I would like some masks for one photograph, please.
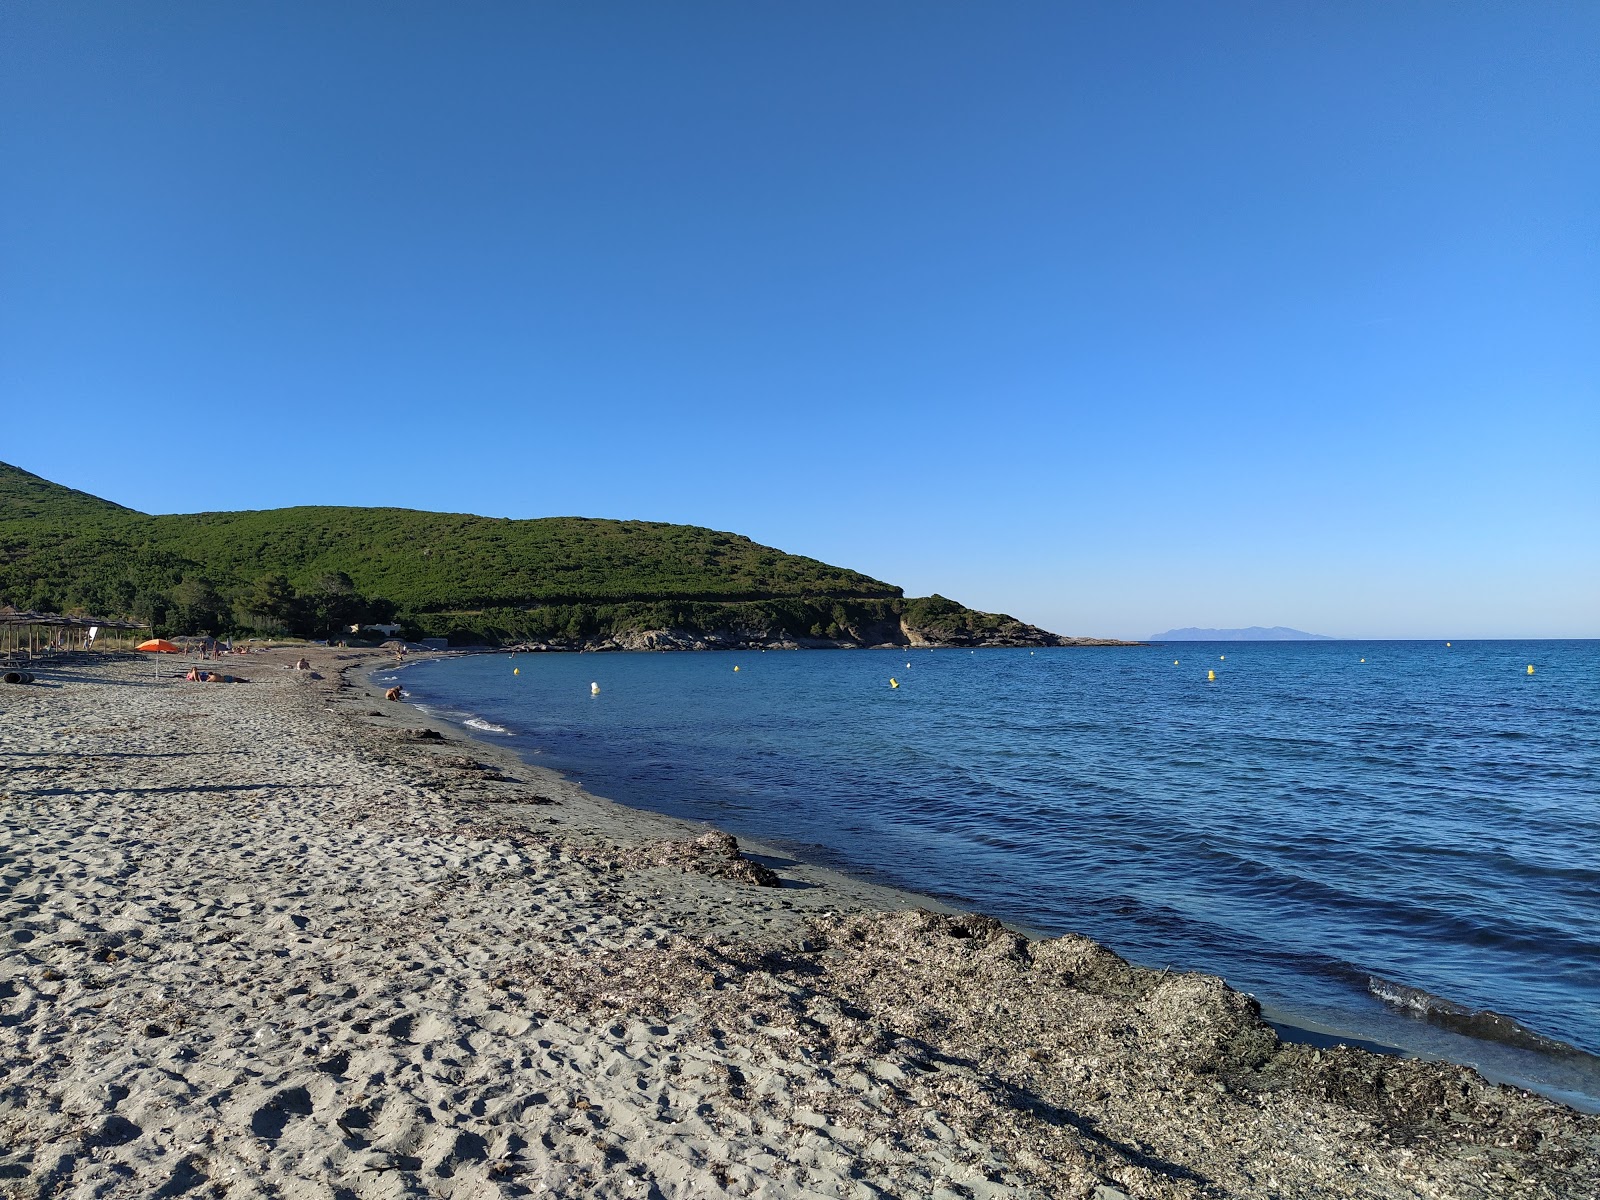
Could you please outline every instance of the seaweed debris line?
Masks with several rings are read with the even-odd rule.
[[[1250,999],[1213,977],[1142,970],[1081,936],[1032,941],[989,918],[916,907],[915,898],[750,849],[702,827],[613,805],[494,746],[415,730],[417,714],[353,679],[380,657],[311,650],[313,671],[285,671],[282,651],[240,665],[254,687],[209,689],[156,680],[127,660],[65,672],[7,698],[0,980],[0,1193],[8,1195],[438,1195],[1042,1197],[1570,1197],[1600,1195],[1600,1121],[1451,1066],[1280,1042]]]

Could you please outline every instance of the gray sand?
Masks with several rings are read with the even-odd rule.
[[[779,888],[704,829],[610,804],[482,744],[411,736],[422,718],[358,684],[371,656],[318,651],[310,673],[287,670],[297,651],[227,661],[239,685],[154,681],[148,660],[45,672],[43,685],[0,689],[0,1193],[7,1196],[470,1197],[529,1195],[629,1197],[1589,1197],[1600,1194],[1600,1121],[1450,1067],[1280,1044],[1249,1001],[1212,978],[1136,969],[1084,938],[1043,941],[809,866],[782,866]]]

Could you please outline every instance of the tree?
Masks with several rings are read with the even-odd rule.
[[[153,633],[164,633],[169,609],[168,597],[159,592],[142,590],[136,593],[131,607],[136,618],[150,626]]]
[[[357,593],[349,576],[342,571],[324,572],[317,578],[310,589],[299,596],[308,634],[312,636],[342,632],[348,625],[361,623],[366,617],[366,605]]]
[[[184,579],[171,591],[172,610],[168,618],[175,632],[187,634],[203,633],[212,634],[222,632],[226,623],[225,616],[228,606],[209,581],[191,576]]]
[[[235,602],[235,610],[240,624],[259,629],[284,629],[292,626],[298,614],[295,592],[287,577],[281,573],[270,573],[258,577]]]
[[[320,574],[314,582],[310,590],[313,593],[331,596],[353,597],[357,594],[354,584],[349,575],[342,571],[331,571]]]

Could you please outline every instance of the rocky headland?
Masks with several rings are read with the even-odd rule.
[[[1132,646],[1145,644],[1109,639],[1062,636],[1007,617],[993,628],[922,628],[902,619],[864,622],[843,628],[836,637],[808,637],[765,625],[705,630],[682,628],[630,629],[579,636],[516,642],[506,648],[517,652],[753,650],[912,648],[1081,647]]]

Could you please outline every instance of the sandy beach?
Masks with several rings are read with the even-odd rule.
[[[610,803],[492,746],[461,740],[364,683],[376,653],[312,649],[310,671],[291,670],[299,649],[223,660],[238,684],[187,684],[145,658],[41,670],[37,685],[0,687],[0,1193],[8,1197],[882,1197],[1589,1197],[1600,1193],[1600,1121],[1453,1066],[1281,1043],[1250,1001],[1212,977],[1142,970],[1082,937],[1032,941],[994,922],[797,862],[743,858],[726,836]]]

